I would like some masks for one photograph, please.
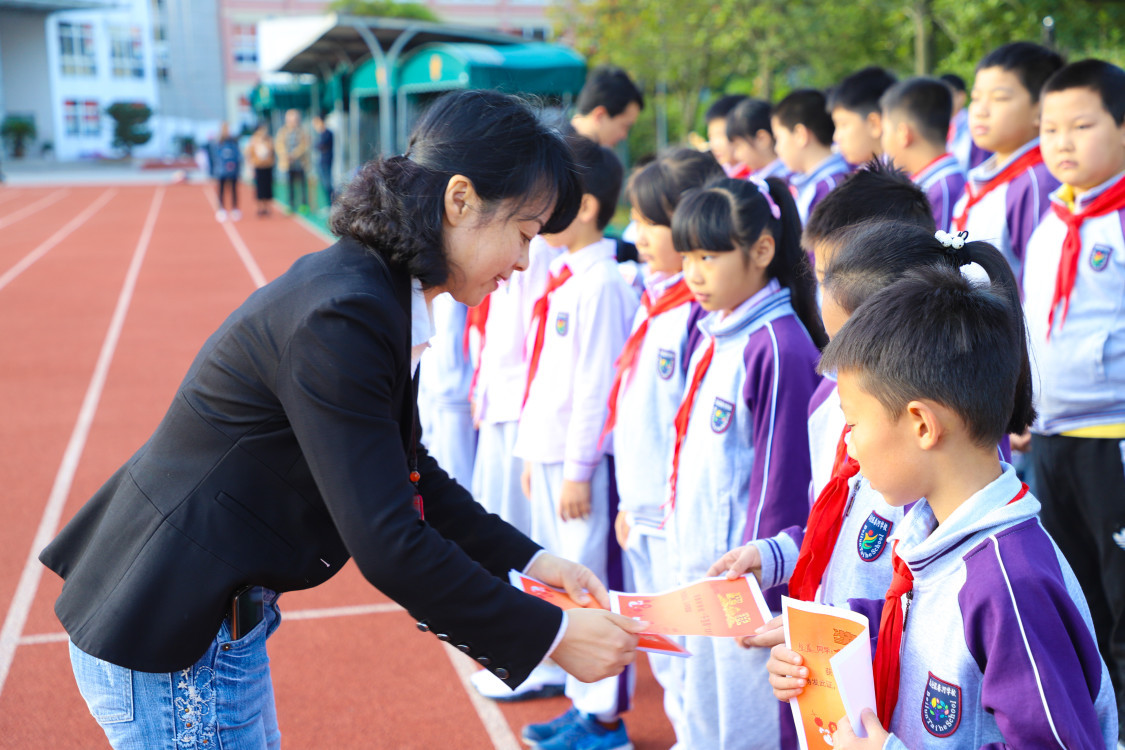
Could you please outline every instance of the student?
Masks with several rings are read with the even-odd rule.
[[[688,339],[702,313],[683,279],[682,260],[672,242],[671,219],[683,193],[725,175],[711,155],[691,149],[678,149],[648,165],[631,179],[628,192],[638,233],[637,245],[642,261],[647,264],[646,290],[633,323],[633,331],[617,363],[605,431],[613,430],[614,461],[620,502],[615,528],[632,578],[629,591],[658,592],[671,588],[675,582],[669,570],[663,504],[666,499],[674,442],[674,419],[683,394],[689,350]],[[658,682],[664,689],[664,709],[674,729],[680,725],[682,714],[682,658],[649,654],[649,663]]]
[[[218,207],[215,218],[219,221],[225,221],[228,217],[233,221],[240,221],[241,213],[238,207],[238,181],[241,170],[241,153],[237,139],[231,134],[228,123],[222,122],[220,129],[220,135],[215,149],[216,161],[214,168],[217,181],[218,195]],[[230,208],[228,213],[224,197],[228,189],[230,193]]]
[[[886,91],[880,101],[883,115],[883,150],[888,157],[911,174],[914,181],[924,190],[933,210],[934,220],[938,229],[948,231],[952,224],[952,209],[964,191],[965,177],[955,157],[945,150],[953,98],[946,84],[934,78],[913,78],[896,84]]]
[[[1125,323],[1120,302],[1125,285],[1125,94],[1125,70],[1100,60],[1086,60],[1067,66],[1050,78],[1043,90],[1042,149],[1047,168],[1063,185],[1051,195],[1051,209],[1029,241],[1023,276],[1024,305],[1039,385],[1037,389],[1039,416],[1032,429],[1032,462],[1043,523],[1069,560],[1089,602],[1102,654],[1116,686],[1119,718],[1125,718],[1125,416]]]
[[[569,559],[586,561],[616,589],[622,586],[620,550],[612,536],[617,503],[611,440],[599,440],[607,415],[607,402],[614,375],[614,364],[624,345],[639,300],[617,270],[614,242],[603,235],[614,212],[621,187],[623,167],[611,151],[577,135],[568,138],[582,174],[584,196],[576,220],[560,233],[544,237],[551,245],[567,247],[566,252],[551,263],[546,292],[537,303],[529,337],[531,344],[527,382],[514,453],[525,461],[524,481],[530,497],[532,538]],[[583,746],[600,750],[631,747],[621,715],[630,707],[632,669],[590,685],[568,677],[565,691],[573,705],[566,713],[549,722],[525,726],[521,736],[530,746],[553,750]]]
[[[953,113],[947,139],[947,150],[955,156],[964,173],[977,166],[993,154],[980,148],[973,141],[970,130],[966,105],[969,97],[964,79],[954,73],[945,73],[938,78],[949,87],[953,98]]]
[[[734,160],[727,135],[727,126],[729,113],[742,101],[748,98],[744,95],[724,95],[712,103],[705,114],[705,122],[710,152],[728,176],[735,176],[745,170],[745,166],[738,163]]]
[[[816,385],[815,364],[824,336],[816,311],[812,276],[799,242],[800,222],[787,185],[777,178],[764,182],[725,179],[685,194],[672,219],[673,242],[683,257],[685,279],[697,301],[709,313],[698,325],[698,336],[687,372],[688,387],[677,413],[667,515],[668,543],[677,585],[702,578],[716,558],[745,540],[771,536],[806,519],[808,507],[805,495],[809,479],[805,408]],[[764,667],[766,651],[740,649],[733,640],[688,636],[685,644],[693,656],[684,663],[684,717],[678,742],[689,748],[777,748],[779,741],[779,715],[763,682],[747,678]],[[771,606],[778,607],[780,591],[766,593]]]
[[[893,75],[881,67],[872,66],[863,69],[846,77],[828,93],[827,108],[834,125],[833,139],[840,153],[850,165],[857,166],[883,154],[882,139],[883,126],[879,98],[897,81]]]
[[[1063,65],[1062,57],[1047,48],[1028,42],[1014,42],[1000,47],[986,55],[978,65],[969,108],[969,117],[974,143],[995,153],[990,158],[969,172],[965,193],[954,209],[954,231],[967,230],[972,239],[990,242],[1002,252],[1018,277],[1028,239],[1049,207],[1048,194],[1059,185],[1044,166],[1039,146],[1039,93],[1046,79]]]
[[[889,504],[902,506],[920,497],[896,534],[891,552],[895,577],[883,600],[853,600],[852,607],[867,614],[878,639],[874,662],[878,719],[869,710],[862,719],[868,738],[858,740],[845,716],[833,738],[835,748],[1113,747],[1117,730],[1111,683],[1096,648],[1088,609],[1070,567],[1037,518],[1040,505],[994,449],[1003,434],[1022,431],[1033,419],[1031,376],[1016,280],[1003,257],[987,243],[960,243],[946,235],[955,266],[975,263],[987,271],[991,286],[978,286],[955,268],[919,269],[874,295],[856,311],[825,350],[819,367],[837,371],[842,407],[851,428],[847,452]],[[799,654],[777,645],[767,667],[778,699],[799,695],[807,675]]]
[[[432,302],[431,318],[434,332],[432,343],[422,355],[418,378],[419,420],[426,449],[461,487],[472,488],[477,436],[471,412],[470,391],[474,370],[464,345],[468,308],[448,295],[438,295]]]
[[[593,69],[577,98],[576,113],[569,122],[575,132],[605,147],[612,148],[625,139],[644,106],[643,94],[625,71],[615,67],[605,66]]]
[[[770,177],[789,178],[789,171],[775,153],[775,141],[771,126],[771,107],[767,102],[755,99],[745,99],[734,108],[727,119],[727,136],[735,160],[746,167],[746,171],[730,175],[741,180],[751,176],[764,180]]]
[[[832,152],[831,147],[834,129],[832,120],[826,111],[825,97],[820,91],[803,89],[791,93],[779,102],[771,118],[773,133],[776,139],[775,148],[779,157],[791,174],[789,181],[795,191],[796,203],[802,223],[806,221],[818,202],[843,180],[851,170],[843,156]]]

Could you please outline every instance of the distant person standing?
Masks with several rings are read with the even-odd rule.
[[[643,94],[625,71],[619,68],[604,66],[592,71],[577,99],[577,111],[569,123],[577,133],[605,147],[612,148],[626,138],[644,105]]]
[[[315,141],[315,149],[317,153],[316,168],[317,177],[326,198],[326,206],[330,207],[333,201],[334,195],[332,176],[332,168],[334,156],[334,134],[327,127],[322,117],[316,116],[312,121],[314,129],[317,134]]]
[[[295,108],[286,111],[285,124],[277,134],[275,144],[278,168],[287,175],[289,195],[289,205],[292,210],[308,209],[306,165],[310,143],[308,135],[301,128],[300,113]],[[296,195],[300,190],[300,202],[298,203]]]
[[[215,159],[212,165],[212,172],[217,180],[218,190],[218,209],[215,216],[218,221],[225,221],[228,217],[235,222],[241,219],[241,213],[238,207],[238,188],[237,183],[241,168],[241,154],[237,138],[230,133],[229,125],[224,122],[221,126],[218,140],[214,148]],[[230,193],[230,207],[229,214],[226,208],[225,194],[228,188]]]
[[[251,137],[246,149],[246,159],[254,171],[254,175],[257,205],[257,215],[261,217],[269,215],[273,194],[274,169],[276,161],[276,156],[273,141],[270,136],[267,123],[261,123]]]

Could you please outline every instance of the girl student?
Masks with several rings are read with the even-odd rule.
[[[615,530],[632,576],[630,591],[659,592],[674,585],[668,570],[662,504],[666,497],[673,445],[673,423],[685,386],[689,333],[703,313],[683,278],[682,259],[672,243],[671,219],[683,193],[725,175],[713,155],[691,149],[676,149],[645,166],[630,179],[628,194],[637,231],[636,245],[640,259],[647,266],[646,288],[629,337],[617,361],[603,441],[612,433],[619,504]],[[680,658],[650,654],[650,665],[657,680],[664,689],[664,709],[675,729],[681,716]]]
[[[668,549],[677,584],[700,579],[723,552],[750,539],[768,537],[806,520],[810,465],[807,447],[807,406],[818,381],[815,371],[820,346],[826,342],[816,307],[812,270],[799,244],[801,227],[797,209],[785,183],[778,179],[745,181],[724,179],[685,194],[672,219],[674,248],[682,255],[685,282],[707,315],[697,326],[684,396],[675,419],[675,440],[667,510]],[[684,712],[680,739],[684,747],[778,748],[780,713],[763,681],[746,677],[763,672],[768,655],[764,649],[741,650],[734,640],[688,636],[685,645],[693,655],[684,665]],[[778,609],[781,590],[766,593],[771,606]]]

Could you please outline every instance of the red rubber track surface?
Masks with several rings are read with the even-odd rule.
[[[108,746],[73,683],[64,634],[51,609],[62,582],[35,562],[39,537],[48,539],[146,438],[159,421],[189,363],[203,341],[255,287],[254,277],[276,278],[298,257],[326,246],[325,239],[288,217],[254,218],[252,193],[244,187],[239,200],[248,216],[225,227],[214,219],[214,189],[198,185],[121,186],[0,187],[0,612],[5,626],[0,641],[0,748],[86,749]],[[522,725],[551,718],[568,708],[564,698],[503,705],[477,698],[462,680],[476,667],[466,658],[425,635],[350,565],[319,589],[282,596],[283,625],[269,643],[283,748],[517,748]],[[639,750],[669,747],[675,739],[661,708],[661,694],[642,656],[634,709],[626,718],[632,740]],[[245,261],[236,250],[240,242],[249,254]],[[53,524],[51,498],[58,496]]]

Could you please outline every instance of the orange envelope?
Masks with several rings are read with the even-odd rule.
[[[869,639],[869,624],[866,617],[851,610],[782,597],[782,603],[785,643],[788,648],[801,654],[809,671],[806,685],[801,695],[789,701],[798,731],[798,737],[802,750],[814,750],[831,747],[830,736],[837,728],[837,722],[846,712],[838,681],[829,661],[836,653],[856,639]]]
[[[612,610],[633,617],[642,618],[652,624],[651,631],[671,635],[695,635],[721,637],[733,637],[751,635],[771,617],[757,581],[751,574],[730,580],[724,576],[704,579],[680,588],[659,594],[625,594],[611,591]]]

